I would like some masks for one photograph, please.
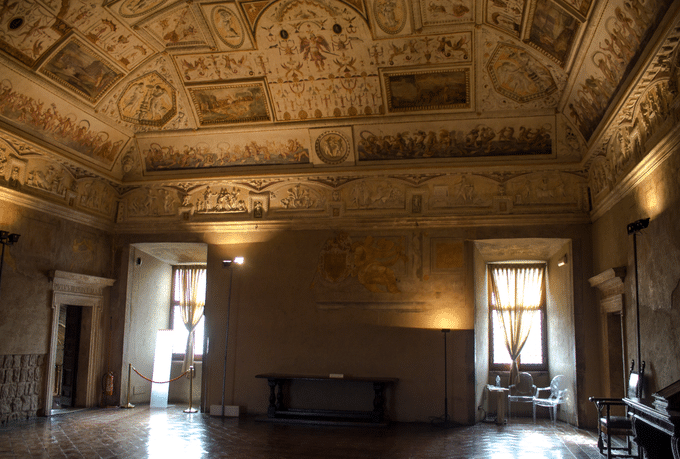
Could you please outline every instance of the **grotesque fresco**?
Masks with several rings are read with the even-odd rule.
[[[514,36],[519,37],[523,12],[525,7],[525,2],[520,0],[496,1],[498,0],[486,0],[486,19],[489,24],[502,30]]]
[[[33,65],[43,54],[49,48],[63,35],[63,31],[57,26],[55,18],[44,8],[34,2],[4,1],[0,8],[0,42],[11,55],[28,65]]]
[[[339,132],[327,132],[319,136],[316,142],[315,149],[317,155],[325,164],[341,164],[348,156],[350,151],[348,139]]]
[[[214,30],[221,41],[230,48],[239,48],[243,44],[245,36],[245,31],[240,21],[237,16],[232,10],[222,6],[217,6],[212,9],[210,14]]]
[[[148,23],[145,28],[152,36],[165,46],[169,48],[202,45],[206,45],[206,40],[198,23],[194,13],[190,6],[184,5],[162,16],[159,20]]]
[[[609,2],[599,29],[600,33],[595,36],[586,53],[587,58],[579,72],[576,85],[570,94],[565,112],[587,140],[594,132],[609,104],[610,98],[627,73],[629,64],[648,38],[648,27],[656,21],[657,15],[662,12],[665,4],[663,0],[630,1],[614,0]]]
[[[475,2],[471,0],[433,0],[429,1],[420,1],[421,14],[423,19],[423,25],[436,25],[451,24],[474,21],[474,8]]]
[[[122,72],[118,71],[84,45],[80,41],[73,39],[57,53],[42,67],[41,71],[54,80],[88,99],[93,102],[97,101],[110,86],[123,76]]]
[[[167,0],[125,0],[120,4],[119,13],[124,17],[136,17],[141,16],[150,12],[166,3]]]
[[[373,7],[376,22],[382,31],[388,34],[395,34],[401,32],[406,24],[407,18],[407,5],[405,0],[374,0]]]

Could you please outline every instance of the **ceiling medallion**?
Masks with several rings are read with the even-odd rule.
[[[331,131],[323,134],[317,138],[315,148],[317,156],[325,163],[331,165],[335,165],[340,164],[345,161],[349,154],[349,141],[340,133],[335,131]]]

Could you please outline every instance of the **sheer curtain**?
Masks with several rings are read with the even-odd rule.
[[[490,266],[492,293],[492,310],[496,311],[502,326],[506,346],[512,360],[510,379],[511,383],[515,383],[518,378],[520,355],[531,329],[533,314],[540,314],[540,310],[543,304],[543,286],[545,266],[533,264],[520,265],[514,264],[497,264]]]
[[[189,333],[188,334],[182,370],[184,372],[188,370],[194,363],[194,347],[195,327],[202,318],[205,304],[205,276],[206,270],[201,267],[182,267],[176,268],[175,275],[175,281],[180,287],[180,293],[179,304],[183,322]]]

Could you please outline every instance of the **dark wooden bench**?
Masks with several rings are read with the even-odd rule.
[[[297,422],[318,424],[351,425],[362,423],[373,425],[380,425],[385,423],[385,392],[387,387],[397,383],[398,378],[359,377],[339,375],[317,376],[271,373],[256,375],[256,378],[267,379],[270,390],[269,397],[269,404],[267,414],[268,420],[287,422]],[[296,380],[300,381],[339,382],[347,382],[372,384],[374,392],[373,409],[364,411],[292,408],[287,406],[284,400],[283,387]]]

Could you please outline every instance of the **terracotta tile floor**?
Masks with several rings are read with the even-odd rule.
[[[115,409],[90,410],[14,423],[0,428],[0,458],[142,458],[163,459],[186,458],[255,458],[290,459],[325,458],[359,459],[452,458],[509,459],[516,458],[602,458],[597,450],[595,433],[578,429],[560,422],[554,427],[545,419],[534,425],[530,419],[514,419],[506,426],[483,423],[467,427],[443,428],[424,423],[396,423],[384,428],[373,428],[283,425],[257,421],[252,418],[222,418],[183,413],[181,407],[170,407],[166,410],[138,407],[129,410]]]

